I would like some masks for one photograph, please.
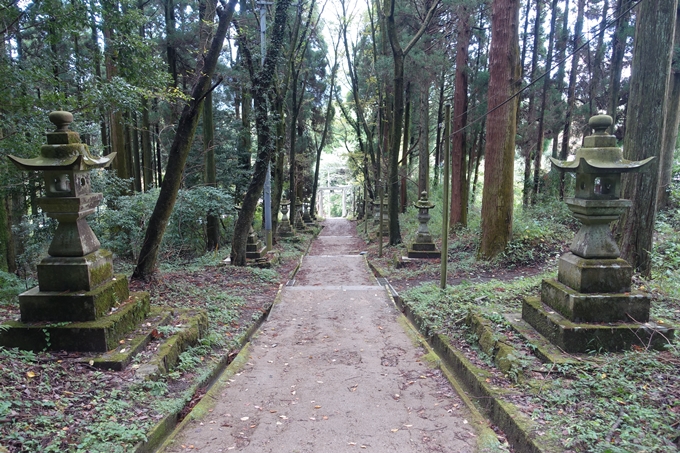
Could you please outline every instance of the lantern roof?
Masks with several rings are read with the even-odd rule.
[[[50,112],[49,119],[57,127],[55,131],[47,133],[47,144],[41,146],[40,156],[33,158],[22,158],[11,155],[8,156],[15,165],[24,171],[49,171],[62,170],[85,171],[95,168],[103,168],[109,166],[116,156],[116,152],[100,157],[92,156],[86,144],[81,143],[78,133],[68,129],[69,125],[73,120],[73,116],[70,112],[60,111]]]
[[[616,138],[606,133],[606,129],[614,123],[609,115],[595,115],[589,121],[589,125],[595,130],[594,134],[585,139],[585,145],[577,150],[574,160],[563,161],[550,157],[551,163],[561,171],[592,174],[603,174],[637,172],[641,172],[646,170],[654,157],[650,157],[641,161],[624,160],[621,148],[616,147]]]

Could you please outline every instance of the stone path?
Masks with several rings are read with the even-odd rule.
[[[378,286],[360,252],[362,243],[351,236],[354,228],[346,219],[327,220],[291,286],[285,286],[281,299],[250,345],[246,365],[232,376],[211,409],[202,417],[188,422],[165,452],[172,453],[188,451],[215,452],[344,452],[363,451],[386,452],[473,452],[477,436],[467,409],[446,380],[423,359],[424,350],[405,332],[403,320],[382,287]]]

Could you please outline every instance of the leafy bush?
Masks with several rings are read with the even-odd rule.
[[[231,237],[232,222],[229,216],[233,215],[234,207],[232,197],[221,189],[207,186],[201,186],[180,191],[163,238],[160,253],[166,257],[193,256],[199,255],[205,250],[206,236],[205,218],[209,213],[221,219],[223,239]],[[104,248],[109,249],[120,256],[135,259],[144,239],[147,223],[157,201],[159,190],[155,189],[146,193],[117,197],[113,203],[115,208],[102,207],[96,219],[91,223]]]

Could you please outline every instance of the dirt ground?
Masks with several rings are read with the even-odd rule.
[[[191,419],[165,451],[171,453],[195,450],[205,452],[346,452],[368,450],[383,452],[473,452],[476,444],[477,431],[465,406],[440,372],[430,367],[422,350],[404,328],[401,316],[390,301],[384,288],[377,285],[361,254],[363,242],[352,235],[353,226],[349,221],[334,219],[325,222],[325,227],[313,245],[294,281],[284,288],[281,299],[247,350],[247,362],[228,382],[205,415]]]

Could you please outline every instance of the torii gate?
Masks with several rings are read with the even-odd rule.
[[[320,187],[318,190],[318,194],[317,211],[323,216],[325,216],[324,209],[324,202],[323,204],[324,197],[323,195],[325,191],[342,191],[342,218],[347,217],[347,203],[346,205],[347,191],[353,194],[352,186],[348,185],[346,186]]]

